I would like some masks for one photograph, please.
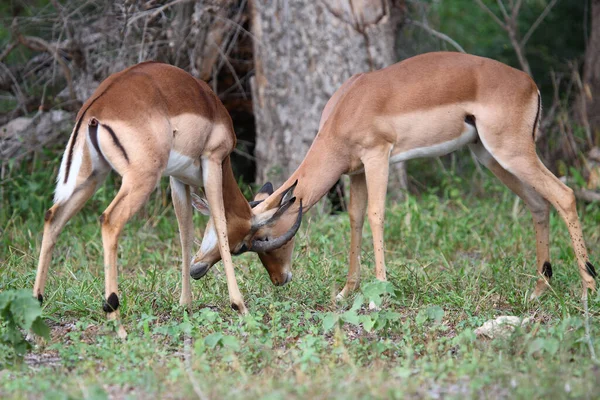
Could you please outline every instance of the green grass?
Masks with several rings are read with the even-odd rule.
[[[437,188],[388,207],[385,234],[389,285],[374,283],[371,235],[366,228],[363,247],[362,290],[340,305],[332,299],[345,282],[350,226],[346,215],[332,216],[311,212],[305,218],[297,240],[293,266],[294,280],[283,288],[273,286],[255,254],[235,258],[238,281],[251,315],[242,318],[230,309],[223,270],[219,263],[203,280],[193,282],[193,311],[188,315],[178,305],[181,256],[175,219],[164,183],[142,212],[129,223],[121,237],[119,252],[122,319],[129,336],[124,342],[117,338],[102,312],[103,268],[98,217],[115,194],[116,178],[112,178],[67,226],[56,247],[46,290],[43,314],[53,331],[50,341],[38,344],[21,365],[7,365],[8,349],[0,349],[0,398],[194,398],[193,382],[209,398],[404,398],[408,397],[479,398],[598,398],[600,369],[592,363],[583,336],[579,277],[565,226],[553,212],[551,219],[551,257],[554,271],[553,290],[534,303],[527,300],[535,282],[535,251],[532,221],[522,204],[513,219],[514,196],[489,176],[481,178],[471,173],[463,177],[437,174]],[[44,213],[49,206],[58,158],[47,155],[28,167],[14,168],[0,189],[0,290],[33,287]],[[533,324],[507,338],[488,341],[476,338],[473,332],[482,323],[501,314],[533,317]],[[598,265],[600,211],[598,205],[580,205],[579,211],[592,261]],[[592,335],[600,339],[598,294],[591,295]],[[384,292],[381,310],[369,311],[367,304]],[[196,234],[199,239],[206,220],[196,216]],[[438,169],[436,163],[417,164]]]

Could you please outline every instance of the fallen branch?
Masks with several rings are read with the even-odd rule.
[[[583,189],[578,189],[574,191],[576,198],[582,200],[586,202],[600,202],[600,192],[594,191],[595,190]]]

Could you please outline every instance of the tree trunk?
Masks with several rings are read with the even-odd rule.
[[[595,136],[596,146],[600,138],[600,0],[591,0],[591,27],[589,39],[586,50],[583,77],[584,89],[582,95],[582,122],[586,125],[586,119],[589,124],[591,135]]]
[[[277,187],[297,168],[307,152],[317,132],[322,111],[327,101],[343,82],[356,73],[382,68],[395,62],[395,40],[402,9],[387,0],[307,0],[281,1],[253,0],[251,4],[252,32],[255,37],[254,47],[255,77],[252,83],[253,105],[256,122],[256,137],[257,183],[272,181]],[[403,166],[399,174],[391,174],[396,181],[405,174]]]

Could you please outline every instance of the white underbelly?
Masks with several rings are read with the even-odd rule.
[[[474,126],[469,124],[465,123],[465,129],[459,136],[454,139],[429,146],[415,148],[401,152],[395,153],[393,147],[390,153],[390,164],[405,161],[416,158],[439,157],[450,153],[463,147],[469,143],[474,142],[477,137],[477,132]]]
[[[464,123],[464,129],[460,135],[453,139],[428,146],[412,148],[412,149],[396,152],[394,152],[394,146],[390,151],[389,164],[392,164],[417,158],[439,157],[450,153],[463,147],[466,145],[475,141],[477,137],[477,129],[472,125]],[[348,175],[351,175],[364,172],[364,167],[358,170],[353,171]]]
[[[169,156],[167,166],[163,172],[163,176],[171,176],[181,181],[186,184],[198,187],[202,186],[202,171],[200,166],[200,162],[194,162],[195,160],[171,149]]]

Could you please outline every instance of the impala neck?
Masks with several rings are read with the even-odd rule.
[[[298,200],[302,200],[303,212],[308,210],[324,196],[335,184],[343,173],[347,172],[349,168],[348,156],[341,151],[343,145],[337,144],[333,139],[322,134],[324,132],[319,132],[302,163],[290,177],[274,194],[274,197],[287,189],[298,179],[298,183],[294,191],[294,195]],[[296,209],[300,203],[297,200],[293,208]]]
[[[250,220],[251,216],[251,208],[247,200],[242,193],[233,174],[229,155],[223,162],[223,166],[222,170],[223,176],[223,195],[226,218],[229,222],[234,219]]]

